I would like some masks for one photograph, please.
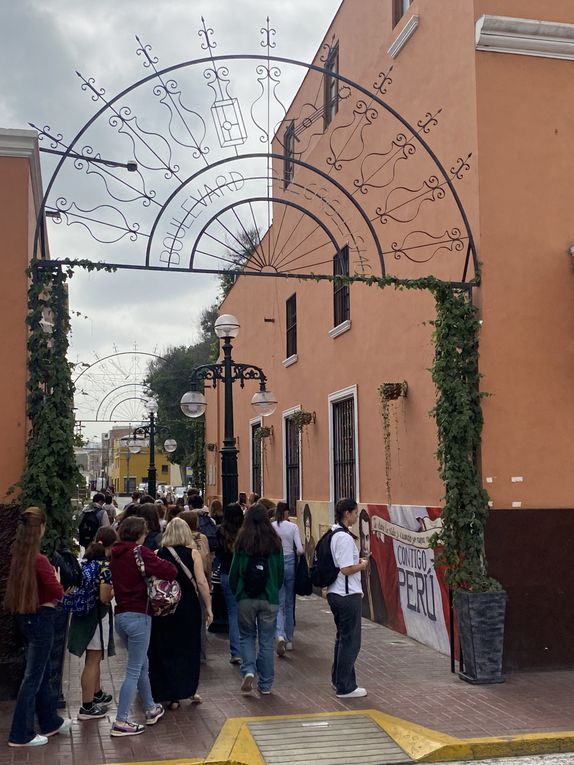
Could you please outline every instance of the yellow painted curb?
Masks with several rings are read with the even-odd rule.
[[[378,711],[379,710],[359,710],[324,713],[260,716],[233,718],[226,721],[209,754],[203,762],[207,765],[266,765],[248,727],[247,723],[256,721],[325,718],[343,716],[367,716],[379,725],[406,753],[414,762],[445,762],[453,760],[471,760],[527,754],[540,754],[557,752],[574,751],[574,730],[552,733],[538,733],[509,736],[460,739]]]

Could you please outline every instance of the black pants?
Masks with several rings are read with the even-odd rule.
[[[335,623],[337,629],[332,670],[332,683],[336,688],[337,694],[345,694],[354,691],[357,687],[354,665],[359,653],[361,645],[361,628],[362,594],[356,594],[343,596],[331,593],[326,597],[334,617]]]

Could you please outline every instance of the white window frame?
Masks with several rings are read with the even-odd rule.
[[[356,502],[360,503],[360,487],[359,478],[360,474],[359,455],[358,405],[358,390],[357,383],[346,388],[328,394],[329,449],[329,502],[331,517],[334,518],[334,461],[333,422],[333,404],[339,401],[346,399],[353,398],[354,404],[355,468]]]
[[[286,420],[293,414],[302,410],[301,404],[282,411],[282,469],[283,491],[283,501],[287,502],[287,481],[286,458]],[[298,437],[299,443],[299,491],[300,499],[303,499],[302,488],[302,454],[301,450],[302,442],[302,434],[300,430]]]
[[[254,491],[252,482],[253,480],[253,463],[252,440],[252,429],[254,425],[261,427],[263,422],[262,416],[258,416],[250,419],[249,422],[248,441],[249,447],[249,480],[250,492]],[[260,444],[261,454],[260,456],[261,460],[261,496],[264,496],[264,474],[263,455],[262,444]]]

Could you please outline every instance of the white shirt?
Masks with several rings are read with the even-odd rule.
[[[332,535],[331,541],[331,551],[334,563],[339,569],[358,564],[359,562],[359,551],[351,534],[342,531]],[[361,577],[360,571],[346,577],[340,571],[334,583],[327,588],[327,593],[333,593],[343,596],[355,594],[362,594]],[[338,524],[334,524],[331,528],[333,531],[342,527]],[[348,580],[348,589],[346,586],[346,580]]]
[[[272,521],[272,526],[281,539],[283,547],[283,551],[284,555],[294,555],[294,545],[298,554],[303,554],[303,549],[298,526],[294,523],[290,521],[282,521],[279,525],[276,521]]]

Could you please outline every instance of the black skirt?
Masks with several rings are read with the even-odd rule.
[[[166,702],[189,698],[196,693],[199,681],[201,640],[201,608],[194,586],[166,548],[161,547],[158,556],[175,564],[178,569],[178,581],[182,590],[182,596],[175,612],[168,616],[153,617],[150,643],[148,651],[149,667],[149,675],[153,697],[156,702]],[[193,564],[191,550],[183,547],[175,547],[176,552],[193,575]]]

